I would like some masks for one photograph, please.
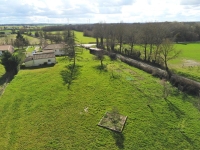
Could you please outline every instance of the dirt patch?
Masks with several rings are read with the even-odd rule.
[[[103,116],[103,117],[98,124],[100,126],[114,131],[121,132],[122,132],[123,129],[127,118],[127,116],[119,115],[119,119],[117,121],[115,120],[114,119],[112,114],[108,112]]]
[[[185,67],[192,66],[200,66],[200,62],[199,62],[192,60],[188,60],[184,59],[183,62],[183,66],[187,66]]]

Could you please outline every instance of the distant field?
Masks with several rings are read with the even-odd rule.
[[[28,39],[30,43],[30,45],[38,45],[40,42],[39,38],[31,37],[32,36],[23,35],[23,37]]]
[[[0,32],[5,32],[7,34],[11,33],[13,31],[9,30],[0,30]]]
[[[83,36],[83,32],[74,31],[76,38],[77,43],[87,44],[90,43],[95,43],[96,41],[96,39],[92,37],[87,37]],[[62,34],[62,31],[54,31],[50,32],[53,34],[57,34],[57,32],[61,32],[59,33]]]
[[[74,31],[76,37],[78,42],[82,44],[95,43],[96,41],[96,39],[92,37],[87,37],[83,36],[83,32]]]
[[[195,80],[200,82],[200,43],[189,43],[185,45],[183,44],[175,44],[176,49],[178,50],[182,50],[182,52],[179,57],[174,60],[170,61],[169,64],[170,68],[172,69],[179,74],[183,75],[187,77]]]
[[[180,56],[181,59],[190,59],[195,60],[200,62],[200,43],[189,43],[185,45],[183,44],[175,44],[176,49],[178,49],[182,50],[182,52]]]
[[[140,149],[158,150],[165,149],[200,149],[200,121],[199,119],[200,113],[198,109],[198,102],[195,98],[179,92],[175,89],[170,89],[173,91],[165,101],[162,96],[163,86],[161,80],[133,67],[131,67],[119,61],[112,62],[107,57],[104,62],[107,66],[107,70],[103,71],[99,70],[100,62],[92,58],[95,57],[85,50],[76,65],[79,65],[80,73],[74,81],[68,90],[66,83],[67,71],[66,67],[70,62],[62,57],[57,58],[58,63],[52,67],[46,68],[21,70],[7,87],[5,92],[0,101],[0,147],[4,149],[86,149],[123,149],[127,150]],[[118,108],[120,113],[128,117],[123,133],[119,134],[97,126],[98,122],[106,112],[111,110],[115,106]]]
[[[10,34],[8,35],[6,36],[8,37],[0,37],[0,43],[5,43],[5,42],[7,39],[10,44],[12,39],[14,41],[16,37],[16,34]]]

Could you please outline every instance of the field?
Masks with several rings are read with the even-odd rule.
[[[66,67],[70,62],[63,57],[57,57],[58,63],[52,67],[21,70],[7,87],[5,92],[0,101],[0,147],[3,149],[90,149],[165,149],[200,149],[200,122],[198,106],[195,98],[179,92],[175,89],[171,88],[172,91],[165,101],[162,94],[163,88],[162,81],[142,71],[127,65],[119,61],[111,62],[107,56],[103,63],[107,66],[103,71],[99,69],[100,62],[92,58],[94,57],[85,50],[77,62],[80,73],[72,83],[69,89],[66,83],[67,71]],[[115,105],[121,114],[128,117],[123,131],[121,134],[96,126],[105,113],[110,111]]]
[[[85,37],[83,36],[83,32],[74,31],[76,37],[79,43],[84,44],[92,43],[96,43],[96,39],[91,37]]]
[[[7,40],[10,44],[12,39],[14,41],[16,37],[16,34],[10,34],[8,35],[6,36],[8,37],[0,37],[0,44],[4,44],[6,40]]]
[[[200,43],[190,43],[186,44],[175,44],[175,48],[178,50],[182,50],[182,52],[179,57],[174,60],[170,61],[169,64],[170,68],[172,69],[177,73],[185,76],[192,79],[196,80],[196,81],[200,82],[200,75],[199,77],[200,71]]]
[[[40,43],[40,39],[38,38],[33,37],[25,35],[23,35],[23,37],[28,39],[30,43],[30,45],[38,45]]]
[[[74,32],[76,38],[76,42],[79,43],[83,44],[96,43],[96,39],[92,37],[87,37],[83,36],[83,32],[75,31]],[[55,34],[57,33],[57,31],[53,31],[50,33]],[[58,31],[61,33],[62,33],[62,31]]]

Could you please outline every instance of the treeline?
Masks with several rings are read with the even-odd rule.
[[[45,32],[56,31],[63,31],[68,29],[72,30],[81,31],[81,32],[86,31],[92,31],[94,27],[93,23],[92,25],[86,24],[76,24],[74,25],[71,24],[67,25],[60,25],[54,26],[56,25],[52,26],[54,25],[50,26],[46,26],[41,29]]]

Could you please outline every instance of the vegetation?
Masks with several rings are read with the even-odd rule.
[[[61,73],[69,63],[64,57],[57,57],[58,63],[52,67],[21,70],[7,87],[5,92],[1,98],[0,105],[0,138],[0,147],[7,149],[118,149],[122,148],[127,149],[200,149],[200,137],[199,133],[200,129],[199,110],[199,102],[196,98],[182,93],[173,88],[171,93],[165,100],[163,97],[163,86],[160,80],[142,71],[127,65],[119,61],[112,62],[107,56],[103,62],[107,67],[107,71],[99,71],[96,66],[99,66],[99,62],[93,60],[93,56],[89,52],[84,50],[82,57],[77,63],[81,68],[80,73],[68,90]],[[97,126],[98,122],[106,112],[111,110],[113,106],[117,106],[121,114],[128,117],[123,133],[119,134],[102,128]],[[111,69],[114,70],[114,74],[120,74],[119,78],[111,78],[112,73]]]
[[[4,67],[8,78],[10,79],[16,74],[17,74],[20,61],[19,57],[17,55],[13,55],[9,52],[7,51],[3,53],[1,57],[1,63]]]

